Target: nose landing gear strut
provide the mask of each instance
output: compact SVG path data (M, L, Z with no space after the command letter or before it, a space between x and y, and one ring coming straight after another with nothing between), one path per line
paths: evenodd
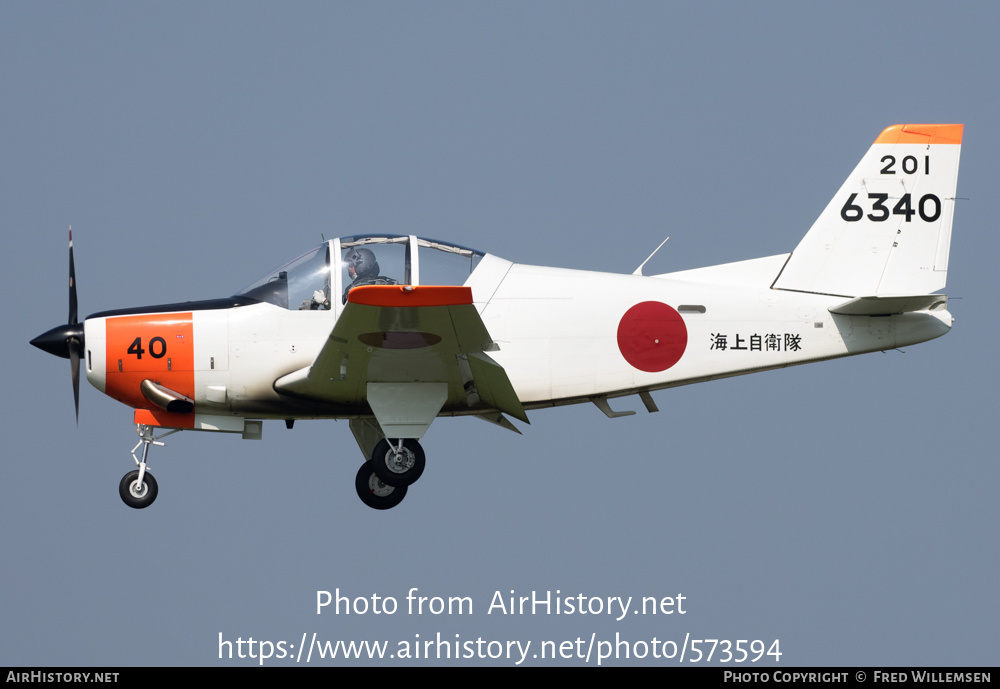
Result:
M174 429L154 438L153 431L154 427L141 424L137 424L136 429L141 440L132 448L131 455L139 469L128 472L122 479L119 485L120 496L126 505L138 509L148 507L156 499L158 492L158 487L154 477L148 472L147 461L150 445L165 446L160 440L167 436L180 431L182 429ZM143 447L141 461L136 455L136 450L141 446Z

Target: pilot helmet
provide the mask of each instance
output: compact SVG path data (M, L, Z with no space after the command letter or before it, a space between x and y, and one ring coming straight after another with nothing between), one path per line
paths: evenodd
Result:
M372 278L379 276L379 267L374 253L370 250L366 248L352 248L345 257L345 261L348 267L353 266L355 273L355 279Z

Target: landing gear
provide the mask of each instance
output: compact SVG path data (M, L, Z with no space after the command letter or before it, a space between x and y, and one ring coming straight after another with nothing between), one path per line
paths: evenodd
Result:
M421 475L425 467L425 454L416 439L398 439L394 441L384 438L375 445L371 460L362 465L356 477L356 489L359 496L366 505L375 509L389 509L399 504L406 495L407 487L416 481Z
M397 487L391 486L382 481L375 473L371 462L366 462L360 468L356 477L356 491L363 502L370 507L382 510L391 508L399 504L406 495L407 489L405 485Z
M144 508L152 504L158 494L158 487L153 475L146 471L140 481L140 470L134 470L127 473L120 482L119 489L121 498L128 506L138 509Z
M393 441L382 439L376 446L373 452L371 469L381 481L390 486L403 487L410 485L417 481L425 469L425 454L416 439L400 439Z
M132 457L139 469L127 473L120 482L119 489L120 495L125 504L136 509L142 509L152 504L158 493L158 486L152 475L148 472L146 460L148 455L150 445L166 446L159 440L182 429L174 429L157 437L153 436L154 427L138 424L136 429L141 441L132 448ZM142 459L137 458L135 453L141 444L143 446Z

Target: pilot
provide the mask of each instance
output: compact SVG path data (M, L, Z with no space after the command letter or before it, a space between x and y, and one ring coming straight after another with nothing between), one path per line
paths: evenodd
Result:
M345 255L344 260L349 274L353 281L345 290L343 296L343 304L347 301L349 291L356 287L364 285L391 285L398 284L397 280L379 275L380 269L374 253L369 248L353 248Z

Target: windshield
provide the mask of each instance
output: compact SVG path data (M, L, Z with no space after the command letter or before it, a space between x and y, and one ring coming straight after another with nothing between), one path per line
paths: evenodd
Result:
M325 244L306 253L263 277L237 293L292 310L326 310L330 308L331 281L329 247Z

